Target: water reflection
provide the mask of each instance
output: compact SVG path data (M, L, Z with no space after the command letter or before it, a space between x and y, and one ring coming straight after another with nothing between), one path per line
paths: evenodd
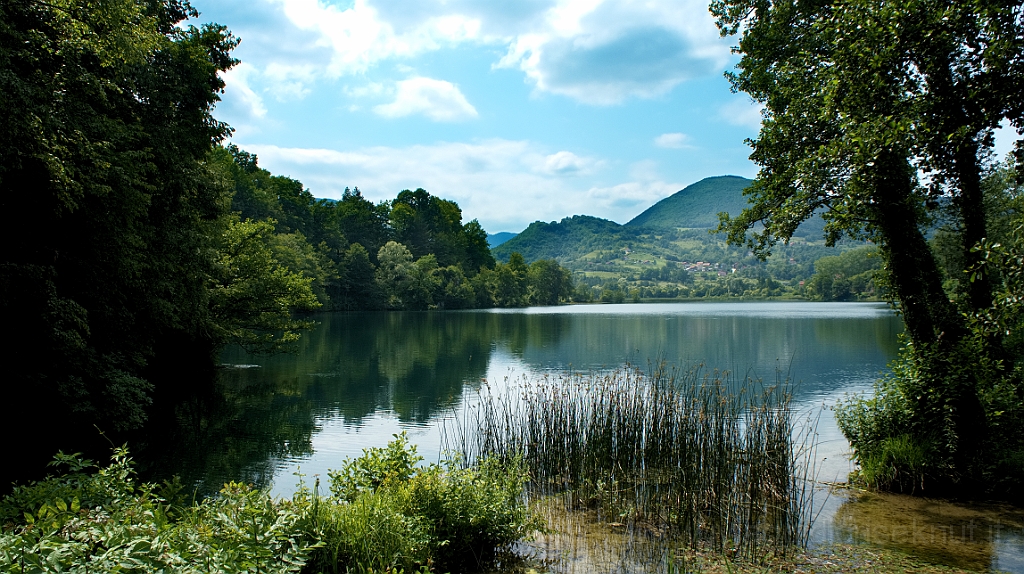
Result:
M436 428L437 419L455 414L465 403L464 391L511 372L528 375L555 371L615 368L627 362L642 365L657 359L684 366L696 363L774 379L777 367L799 381L797 402L816 404L840 390L864 390L894 354L900 322L881 304L704 304L584 306L502 311L325 314L315 317L320 325L303 339L295 354L255 357L235 348L226 351L215 383L198 383L163 401L137 451L152 476L174 472L210 491L229 478L268 486L276 476L282 494L294 483L289 475L298 466L321 473L367 446L381 446L397 431L408 428L429 458L439 450Z
M531 377L568 370L592 371L661 359L683 367L701 361L709 367L774 379L776 368L797 380L795 407L812 415L847 392L866 392L896 353L902 322L883 305L786 303L689 304L585 306L492 311L327 314L316 316L319 326L301 341L297 354L253 357L235 348L224 353L216 381L197 380L162 398L146 435L132 444L147 477L160 479L176 473L205 493L214 491L226 480L241 480L269 487L282 496L292 491L294 470L321 475L367 446L383 446L396 431L407 430L429 462L440 454L439 424L470 406L483 379L497 385L506 375ZM971 507L982 514L949 516L947 505L934 507L905 497L859 497L849 503L833 496L819 519L813 539L889 544L967 568L981 564L1024 573L1019 551L1024 542L1020 519L993 518L987 510ZM844 480L851 467L845 454L847 444L827 411L817 427L819 480ZM951 545L934 541L960 539L968 532L967 542Z

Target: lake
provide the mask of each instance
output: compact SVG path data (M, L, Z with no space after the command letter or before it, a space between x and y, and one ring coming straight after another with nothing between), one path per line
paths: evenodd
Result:
M172 423L144 449L145 466L179 474L208 493L227 480L243 480L266 486L279 496L293 493L297 473L322 476L368 446L384 446L396 432L406 431L428 463L439 459L442 427L475 401L481 386L572 372L598 372L630 364L643 368L660 360L683 369L730 370L737 381L790 379L794 384L793 404L801 419L817 419L817 480L824 482L844 481L851 469L846 444L827 408L848 393L867 392L896 354L903 322L883 303L733 302L559 306L508 310L320 314L317 327L303 338L295 355L254 356L233 348L224 353L215 392L175 405ZM851 499L845 494L828 495L822 490L823 510L811 535L814 542L837 540L885 544L891 542L960 566L987 565L1024 572L1019 549L1024 540L1024 520L1017 524L1014 513L1000 508L966 516L956 511L919 510L920 520L902 528L915 540L905 545L894 530L881 531L879 512L895 504L884 497ZM936 527L946 533L938 546L920 538L936 539ZM970 541L966 536L965 520L972 521ZM961 525L963 544L955 544Z

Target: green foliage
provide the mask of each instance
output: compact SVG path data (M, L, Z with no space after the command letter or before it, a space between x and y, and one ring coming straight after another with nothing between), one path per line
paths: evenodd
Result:
M340 472L330 472L333 496L325 500L302 484L291 500L273 499L267 492L237 483L227 483L216 496L196 501L176 481L157 485L139 482L125 448L115 450L110 466L97 469L76 455L58 455L57 464L67 466L69 473L18 487L0 502L0 572L77 572L150 571L201 572L427 572L436 567L478 567L503 548L541 528L539 520L527 509L522 495L525 473L519 464L484 460L469 468L456 461L425 467L403 433L385 448L365 450L363 457L348 461Z
M874 397L851 396L836 406L836 417L840 428L851 444L854 455L860 465L859 478L873 487L918 493L953 494L968 485L973 493L1014 499L1020 496L1019 456L1024 450L1024 432L1020 431L1024 416L1021 400L1024 388L1019 370L1007 372L1001 359L993 356L993 349L980 329L976 329L953 349L915 345L907 340L898 359L891 364L892 372L876 384ZM969 420L982 421L981 428L969 429L974 440L964 445L963 410L971 405L963 395L975 392L978 414L971 413Z
M289 501L275 501L266 493L235 483L226 484L218 496L191 505L165 498L157 486L138 482L125 449L116 449L111 464L90 475L82 472L89 464L74 457L58 457L71 466L71 474L20 487L3 501L4 532L0 537L0 572L105 572L122 571L231 572L300 572L313 547L303 531L304 509Z
M321 306L311 289L312 277L304 277L279 262L274 252L273 220L257 221L228 220L218 247L217 271L210 281L210 308L224 341L238 344L252 351L271 352L297 340L299 330L306 326L306 322L294 319L291 313L293 309L308 310Z
M855 300L873 295L875 290L874 275L880 271L881 261L874 246L867 246L845 252L838 256L827 256L815 261L815 273L807 284L808 297L825 301L844 301Z
M360 571L400 568L411 569L433 566L441 569L480 566L492 558L496 552L540 529L542 524L527 508L523 496L526 473L520 463L483 459L474 466L463 466L460 460L449 460L440 465L418 466L422 460L403 432L384 448L364 449L362 456L345 462L342 470L330 472L332 503L321 504L317 520L323 527L322 546L314 559L317 566L335 571L350 567Z
M572 278L570 272L560 266L553 260L539 260L530 264L528 272L528 281L529 285L527 297L532 304L539 305L556 305L571 298L573 287Z
M841 428L850 440L861 467L860 476L869 484L892 489L937 491L967 482L988 495L1019 499L1024 443L1024 388L1022 331L1024 311L1024 235L1017 210L1013 206L1017 196L1004 166L997 166L993 174L999 182L988 180L991 229L998 230L1001 241L987 240L974 249L980 262L964 269L966 263L951 232L937 236L933 242L946 252L947 273L960 276L953 292L963 308L968 333L953 346L907 344L893 367L893 373L877 385L875 398L850 398L836 409ZM967 285L984 277L992 287L992 306L971 312ZM972 417L976 428L966 430L974 439L966 446L961 443L965 428L957 422L960 414L973 406L978 412ZM970 392L976 399L964 400ZM924 452L924 463L918 455Z
M22 338L4 347L3 359L11 365L6 382L19 388L29 404L49 404L54 421L98 421L114 431L137 427L144 420L154 377L152 366L186 348L208 353L216 343L208 338L211 320L206 310L205 281L211 266L208 226L223 213L222 191L201 162L230 129L210 115L224 85L220 74L235 64L229 55L237 42L222 26L208 25L198 28L183 22L194 12L185 1L43 2L17 0L0 5L0 205L6 213L32 214L33 227L48 231L31 235L12 225L0 232L0 316L6 325L22 325ZM17 413L4 418L7 435L26 422Z
M982 182L984 160L995 143L991 132L1003 121L1024 125L1024 94L1017 88L1024 77L1019 63L1024 44L1024 25L1015 6L989 1L958 3L924 0L896 4L865 1L804 3L716 0L710 6L723 35L739 34L737 72L729 75L734 87L764 105L762 126L750 157L761 167L757 178L746 192L751 205L735 218L724 213L720 226L733 244L746 245L763 258L780 242L788 243L800 223L819 211L826 222L823 233L830 244L845 236L870 238L877 244L884 265L879 280L903 317L910 343L894 369L894 382L881 388L879 401L871 406L857 400L846 406L845 430L863 465L908 464L917 457L891 456L924 448L930 458L925 472L940 489L960 484L994 484L987 470L998 455L987 422L986 393L1006 381L1001 344L978 329L972 318L992 306L996 283L993 273L977 273L982 255L975 247L987 237L986 200ZM971 281L945 276L924 232L937 212L957 231L958 247L942 240L944 251L959 251L954 264L972 272ZM871 431L878 416L900 422L880 435ZM832 295L845 293L845 277L837 288L833 281ZM945 292L943 282L960 296L954 303ZM884 478L891 475L873 470L869 474ZM907 417L895 415L905 403Z
M331 494L338 501L353 502L361 492L374 492L386 482L407 482L416 473L416 466L424 459L416 453L416 445L409 445L407 433L395 434L394 439L384 448L373 448L363 449L363 455L355 459L346 459L341 469L329 472Z

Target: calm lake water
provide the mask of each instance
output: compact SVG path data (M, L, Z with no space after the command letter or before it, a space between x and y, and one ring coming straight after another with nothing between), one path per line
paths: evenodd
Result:
M884 304L854 303L744 302L600 305L452 312L323 314L316 317L319 324L293 355L253 356L236 349L225 352L215 393L176 405L172 423L148 447L143 458L163 472L173 472L211 492L226 480L245 480L269 487L278 495L293 493L297 473L322 476L366 447L386 445L394 433L406 431L429 463L440 457L441 427L474 402L481 385L501 385L505 380L620 368L627 363L642 367L661 360L685 369L701 363L708 370L730 370L739 380L788 378L795 383L794 403L802 419L816 417L818 481L843 481L852 468L846 453L848 447L827 408L848 393L867 392L896 354L903 322ZM1024 546L1024 519L1003 508L970 513L955 505L911 510L914 500L896 517L879 514L897 503L883 497L851 499L847 494L828 495L823 488L818 499L824 507L811 536L815 542L836 540L900 546L959 566L1024 571L1019 547Z

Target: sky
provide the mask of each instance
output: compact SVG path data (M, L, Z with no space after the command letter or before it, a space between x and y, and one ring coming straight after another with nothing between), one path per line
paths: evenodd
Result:
M488 232L519 232L534 221L554 221L580 213L625 223L656 202L707 176L757 174L744 139L757 136L761 111L746 95L732 93L724 74L739 60L730 50L737 38L721 38L703 0L193 0L200 23L217 22L242 40L234 54L241 62L225 74L226 90L213 115L235 128L230 141L258 156L261 167L299 180L318 198L339 198L346 187L356 187L373 202L394 198L401 190L420 188L461 205L464 221L477 219Z
M488 232L520 231L535 220L552 221L582 213L624 223L656 202L705 177L730 174L751 177L757 172L743 139L756 136L760 111L745 94L733 94L723 74L738 60L729 50L735 39L721 39L703 0L192 0L202 23L217 22L242 40L234 54L241 62L225 74L226 88L214 116L235 128L230 141L257 156L263 169L300 180L316 197L339 198L346 187L356 187L373 202L394 198L400 190L420 188L461 205L465 222L477 218Z

